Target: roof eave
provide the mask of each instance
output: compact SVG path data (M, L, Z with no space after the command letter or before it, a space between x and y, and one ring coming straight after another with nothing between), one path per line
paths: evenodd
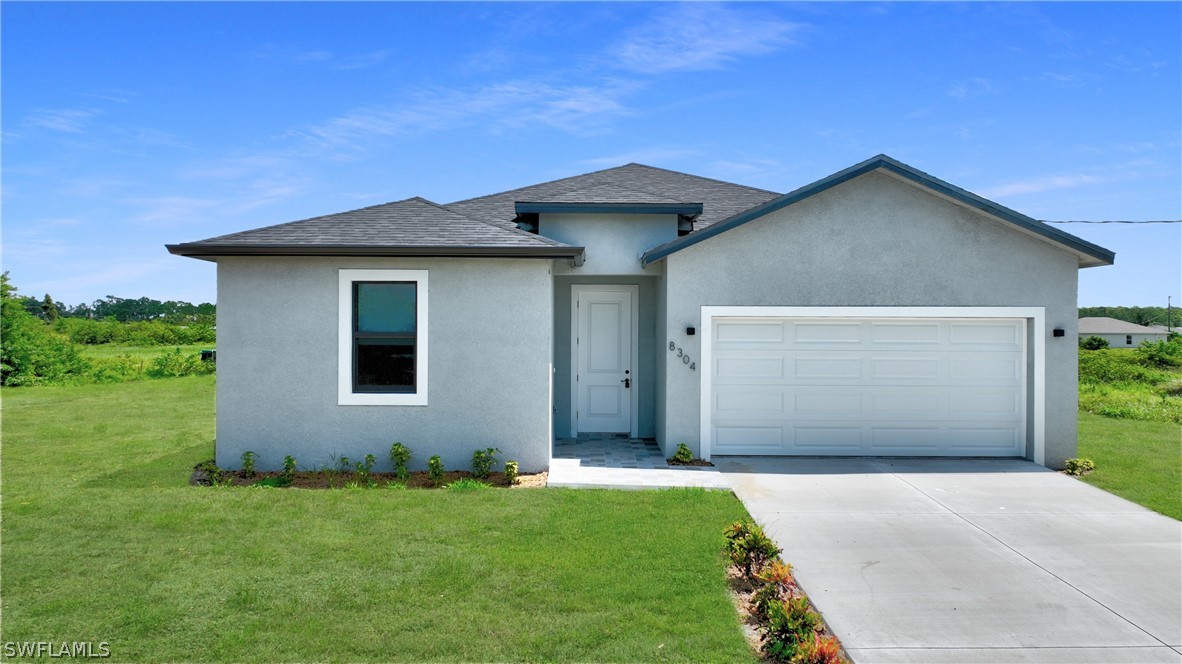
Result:
M1113 264L1115 257L1114 252L1088 242L922 172L885 155L879 155L709 226L702 230L671 241L645 252L641 258L643 265L647 265L680 250L760 217L811 197L874 170L881 169L952 199L959 203L979 210L1064 246L1079 255L1081 268Z
M475 257L498 258L573 258L584 255L585 247L569 246L502 247L453 246L391 246L387 247L367 245L258 245L185 243L181 244L164 245L171 254L196 258L206 258L226 256L344 256L367 257Z
M703 204L699 203L677 204L657 203L573 203L551 202L515 202L515 210L516 214L531 213L602 213L625 214L678 214L688 216L696 216L701 214L703 210Z

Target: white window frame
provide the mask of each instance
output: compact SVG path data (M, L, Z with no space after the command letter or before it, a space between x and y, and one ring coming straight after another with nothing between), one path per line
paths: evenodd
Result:
M338 405L428 406L428 270L378 269L339 269L338 288ZM408 393L393 393L353 392L353 286L354 282L416 282L416 328L415 391Z
M1033 374L1027 389L1032 392L1033 410L1027 415L1032 424L1033 447L1032 454L1034 463L1045 466L1045 392L1046 322L1045 307L866 307L844 306L819 307L765 306L701 306L700 414L699 421L701 457L709 461L712 452L711 413L710 397L713 378L713 318L735 317L838 318L1004 318L1008 319L1025 318L1031 332L1033 346L1025 351L1032 354Z

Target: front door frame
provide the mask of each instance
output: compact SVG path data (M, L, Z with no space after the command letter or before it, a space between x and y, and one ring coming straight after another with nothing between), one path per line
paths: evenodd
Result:
M579 309L578 305L580 292L628 292L631 298L630 345L630 375L631 379L630 396L629 434L633 438L639 438L639 393L638 386L639 316L639 286L626 284L572 284L570 301L571 315L571 335L570 339L571 359L570 383L571 387L570 434L572 438L578 438L578 403L579 347L578 343L579 325Z

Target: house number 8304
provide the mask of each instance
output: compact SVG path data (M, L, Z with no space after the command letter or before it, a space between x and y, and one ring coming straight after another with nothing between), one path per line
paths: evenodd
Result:
M682 348L676 346L675 342L671 341L669 343L669 350L676 353L676 356L680 358L682 362L692 370L696 370L696 363L692 362L690 356L684 353Z

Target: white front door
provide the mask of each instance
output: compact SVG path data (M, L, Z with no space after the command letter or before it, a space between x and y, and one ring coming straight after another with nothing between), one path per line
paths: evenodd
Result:
M637 430L634 414L636 407L636 354L638 286L572 285L572 436L581 432L628 433L635 437Z

